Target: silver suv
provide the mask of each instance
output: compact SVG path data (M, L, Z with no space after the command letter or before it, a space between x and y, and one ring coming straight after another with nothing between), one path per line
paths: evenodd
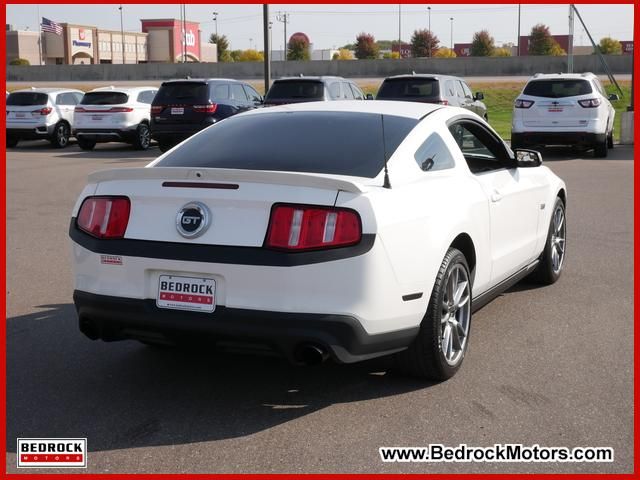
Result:
M82 99L84 92L72 89L48 88L31 88L11 92L6 99L6 146L12 148L21 140L45 139L50 141L54 147L63 148L67 146L74 127L74 108Z

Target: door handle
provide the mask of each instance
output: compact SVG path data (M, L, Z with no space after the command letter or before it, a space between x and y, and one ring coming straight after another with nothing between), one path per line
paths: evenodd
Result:
M502 196L499 191L495 190L494 189L494 193L491 196L491 201L495 203L501 201L502 197Z

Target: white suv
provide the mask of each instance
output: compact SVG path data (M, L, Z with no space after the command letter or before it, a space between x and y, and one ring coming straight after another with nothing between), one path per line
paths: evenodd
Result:
M150 107L158 88L152 87L116 88L112 86L97 89L87 92L75 110L76 136L79 146L84 150L92 150L97 143L117 141L131 143L137 149L146 150L150 144Z
M6 97L6 145L11 148L16 146L20 140L47 139L57 148L63 148L67 146L74 126L74 108L80 101L84 94L81 90L53 88L37 88L33 88L14 91Z
M512 123L511 144L512 149L530 146L561 145L569 145L593 149L596 157L606 157L608 148L613 148L613 134L615 111L609 100L618 100L617 94L607 95L598 78L591 72L581 74L537 74L531 78L515 101Z

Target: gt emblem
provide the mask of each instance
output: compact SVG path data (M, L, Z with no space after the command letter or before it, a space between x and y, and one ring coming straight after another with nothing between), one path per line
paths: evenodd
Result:
M176 227L180 235L186 238L195 238L203 234L208 228L210 224L210 220L211 216L208 208L203 203L197 202L192 202L183 206L178 213L176 219Z

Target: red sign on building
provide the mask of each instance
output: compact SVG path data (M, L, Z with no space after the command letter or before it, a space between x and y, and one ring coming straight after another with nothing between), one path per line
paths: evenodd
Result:
M174 19L161 19L157 20L154 19L150 20L141 20L143 32L148 33L152 30L169 30L171 36L173 57L174 61L180 61L184 51L189 61L200 61L201 57L200 44L200 36L199 23L195 22L187 21L183 24L180 20Z
M633 54L633 41L620 41L620 43L622 47L622 54L626 54L631 55Z
M411 45L406 43L401 43L403 44L399 45L395 42L392 46L392 52L399 52L402 59L403 58L409 58L411 55Z
M456 43L454 46L454 51L457 57L467 57L471 56L470 50L471 48L471 43Z

